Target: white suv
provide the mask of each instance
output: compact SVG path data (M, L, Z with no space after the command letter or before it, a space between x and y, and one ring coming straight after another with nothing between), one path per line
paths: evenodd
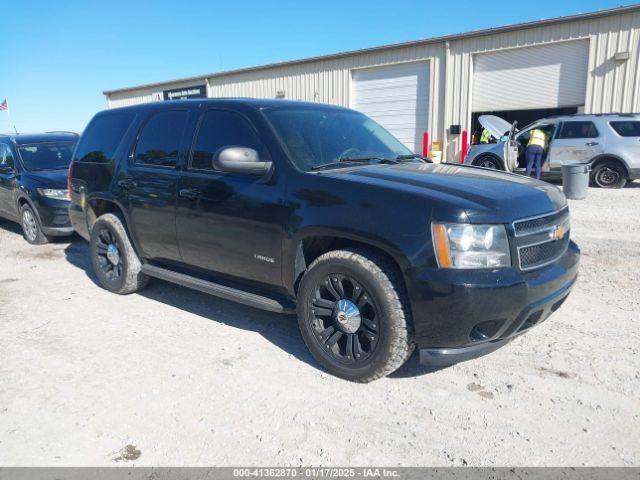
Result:
M526 165L524 153L531 129L536 128L546 131L550 139L550 143L543 166L543 176L548 177L561 177L561 168L562 164L581 163L590 163L592 168L591 178L592 184L604 188L623 188L628 181L640 178L640 114L622 114L588 115L582 114L552 117L539 120L518 131L515 124L510 124L501 118L490 115L481 116L479 120L483 127L488 130L499 143L473 145L464 161L465 164L523 173Z

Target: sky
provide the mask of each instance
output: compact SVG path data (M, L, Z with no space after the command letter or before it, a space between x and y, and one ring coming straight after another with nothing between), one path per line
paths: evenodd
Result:
M8 99L11 120L19 132L62 130L81 131L93 115L106 107L105 90L338 52L598 10L634 3L615 0L459 1L405 0L326 0L310 2L305 0L165 1L108 0L98 1L61 1L0 0L3 22L0 44L0 101ZM7 112L0 112L0 133L9 129Z

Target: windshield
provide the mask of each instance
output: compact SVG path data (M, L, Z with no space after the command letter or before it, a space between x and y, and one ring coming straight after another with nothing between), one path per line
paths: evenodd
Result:
M45 143L18 145L19 154L25 169L30 171L66 169L69 167L74 146L74 142L62 142L58 143Z
M344 161L344 165L353 165L347 160L368 158L379 159L383 158L394 159L399 156L413 154L410 150L383 128L365 115L354 111L333 109L283 107L263 110L289 151L291 159L300 170L307 171L336 162Z

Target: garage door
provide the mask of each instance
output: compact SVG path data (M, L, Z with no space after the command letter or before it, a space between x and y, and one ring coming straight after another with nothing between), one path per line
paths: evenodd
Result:
M585 100L588 65L589 41L572 41L528 48L520 48L474 55L473 93L473 111L480 112L568 107L584 105Z
M429 72L428 63L411 63L371 69L357 70L352 71L351 107L369 116L388 130L414 152L422 152L422 137L428 126L429 86Z

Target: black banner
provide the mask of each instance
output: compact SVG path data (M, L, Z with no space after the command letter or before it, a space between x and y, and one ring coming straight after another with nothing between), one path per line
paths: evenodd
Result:
M206 83L201 85L197 85L180 88L165 90L163 92L163 98L165 101L170 100L176 100L196 98L206 98L207 94Z
M498 468L466 467L435 468L423 467L300 467L182 467L124 467L84 467L78 468L66 467L44 467L38 468L0 467L0 480L247 480L258 479L281 480L299 479L304 480L355 480L359 479L374 480L618 480L638 480L640 476L640 468L556 467L502 467Z

